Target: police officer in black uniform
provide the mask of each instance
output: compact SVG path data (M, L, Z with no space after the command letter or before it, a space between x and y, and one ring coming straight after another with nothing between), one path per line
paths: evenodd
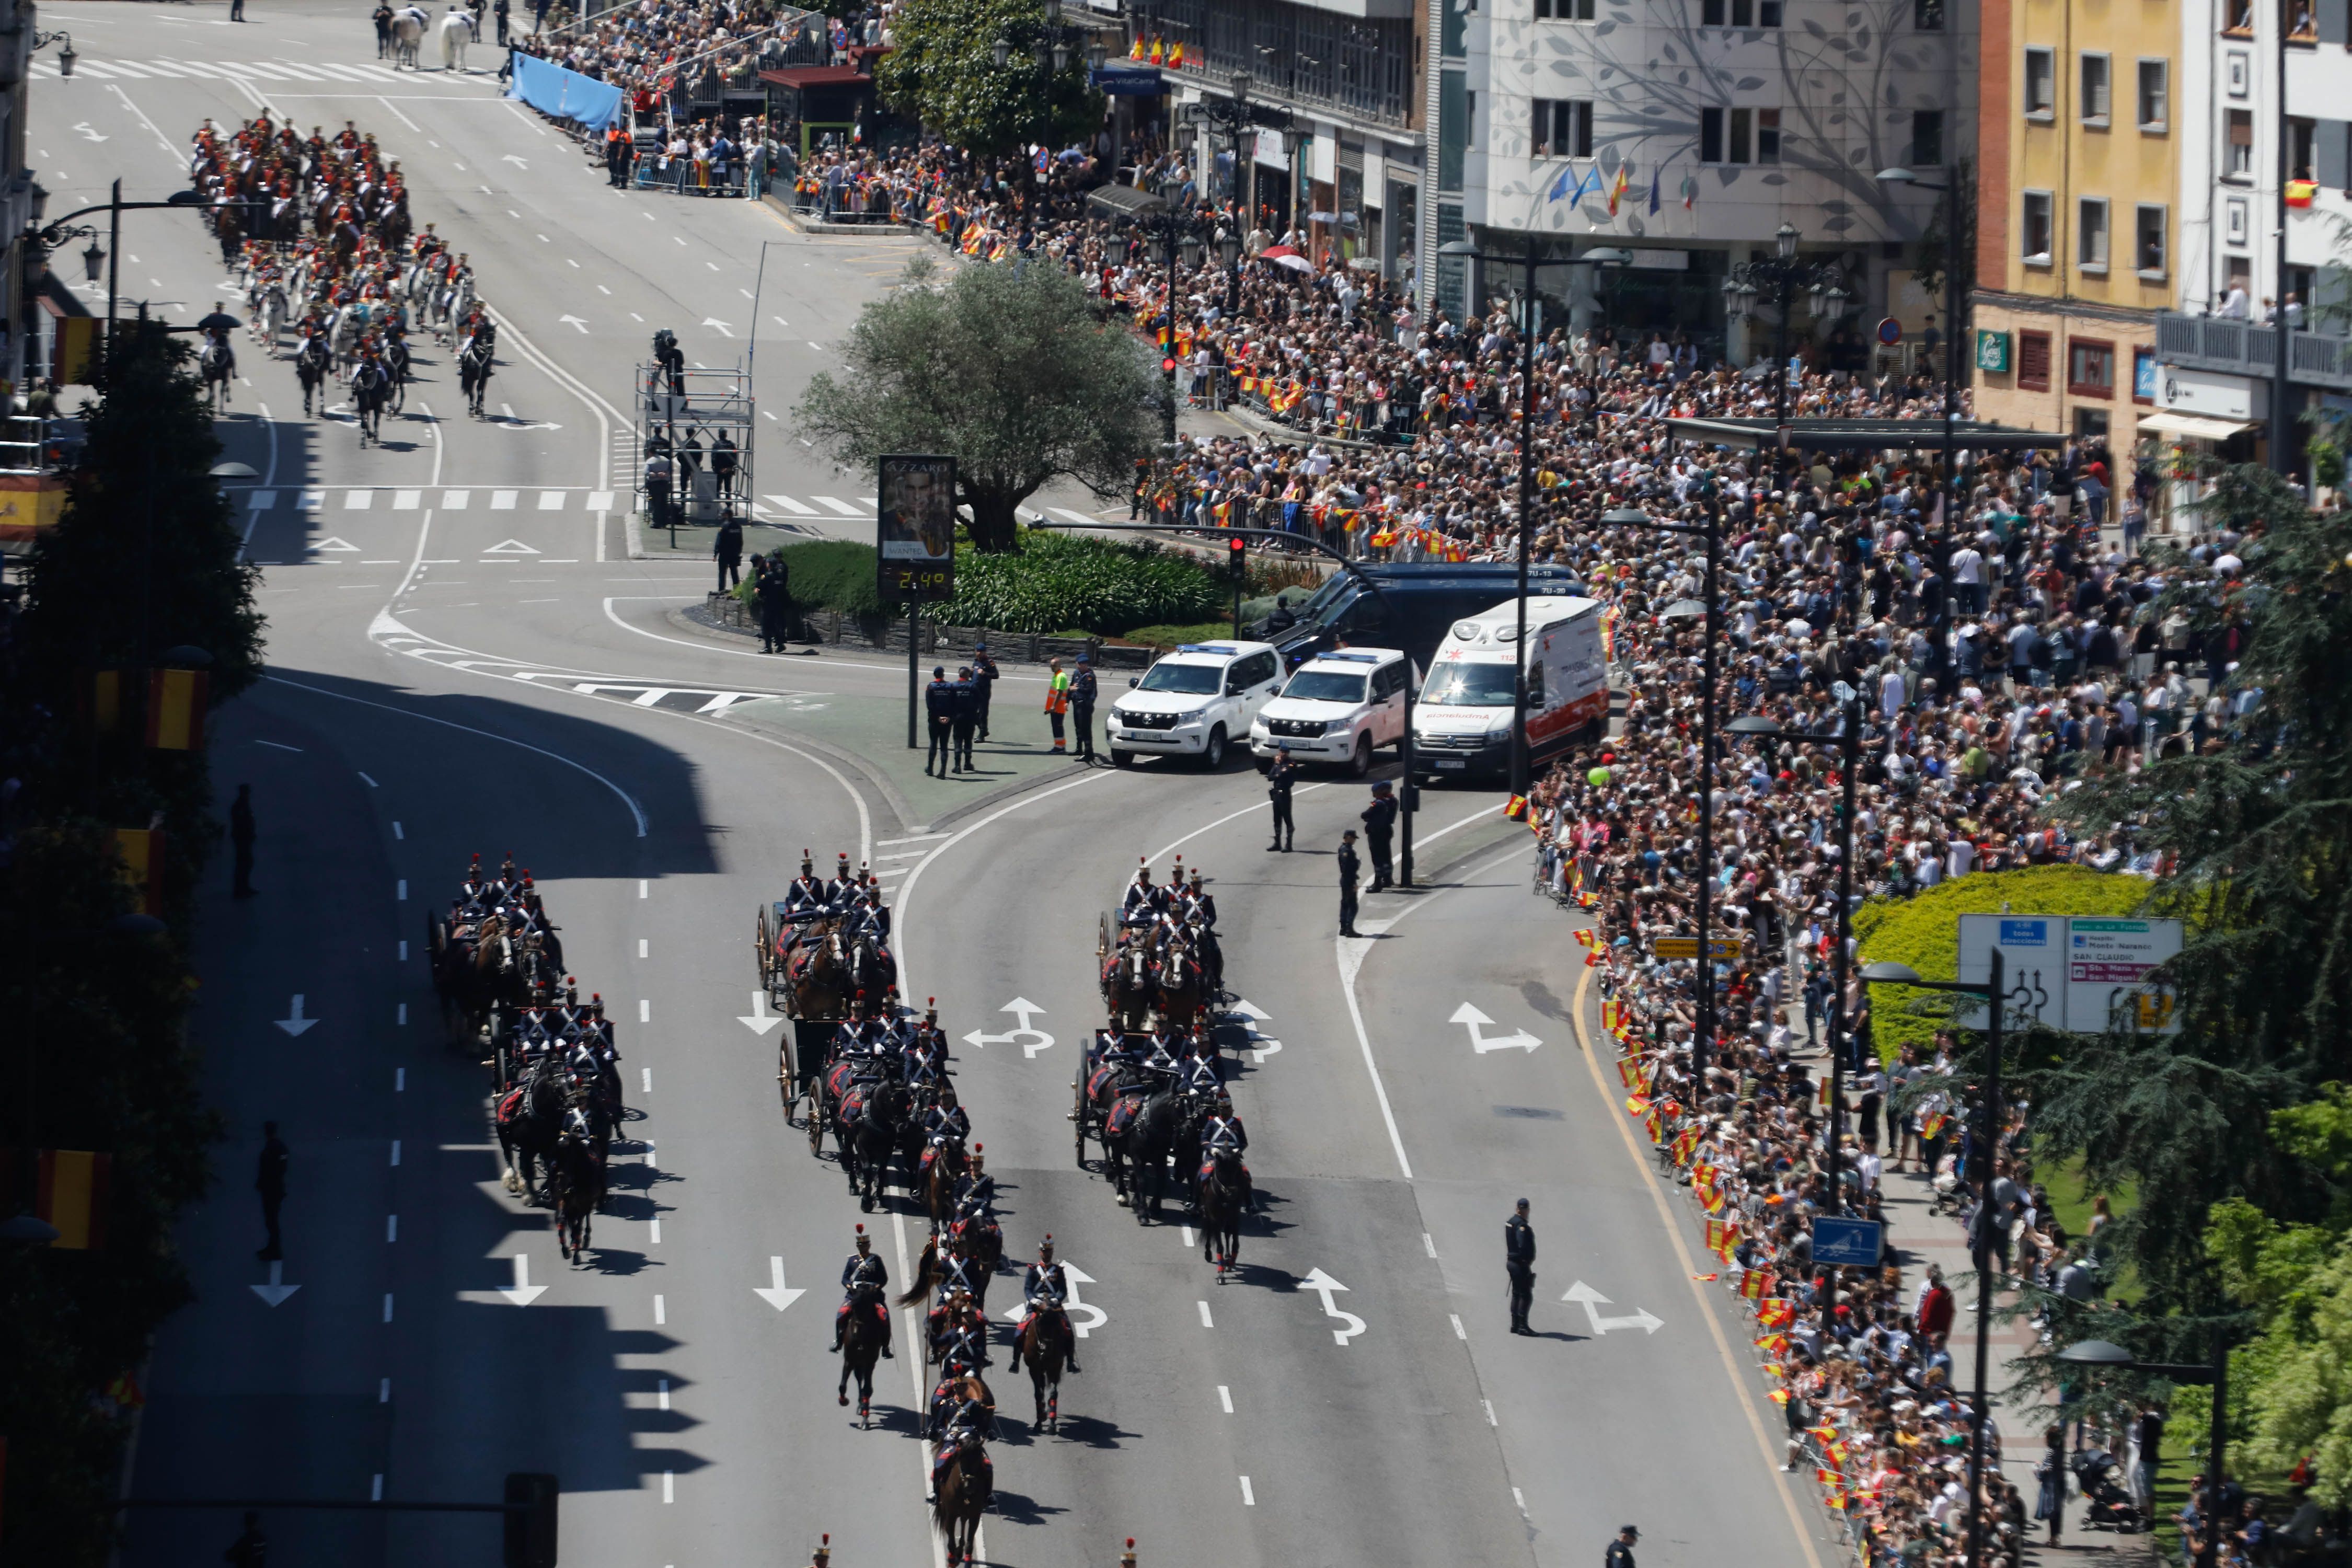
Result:
M1538 1245L1528 1219L1528 1201L1521 1197L1505 1226L1507 1271L1509 1282L1510 1331L1515 1334L1533 1335L1527 1318L1531 1306L1535 1279L1534 1268Z
M1343 832L1337 858L1340 886L1339 934L1348 937L1358 937L1354 925L1358 906L1358 884L1360 877L1361 862L1355 847L1357 831L1349 829Z
M1633 1547L1638 1538L1639 1531L1635 1526L1628 1524L1622 1527L1617 1538L1609 1544L1604 1554L1604 1568L1636 1568Z
M944 666L937 666L925 694L929 745L926 767L928 776L937 768L937 776L947 777L951 759L950 744L954 721L956 700L954 687L947 679Z
M971 668L977 697L977 717L978 739L983 742L989 739L990 709L993 685L1000 677L999 668L989 654L987 645L981 641L974 648Z
M1391 784L1383 781L1373 785L1370 805L1361 815L1373 867L1373 878L1369 892L1379 892L1393 885L1392 868L1393 831L1399 810Z
M1292 797L1297 777L1301 770L1290 755L1287 744L1278 744L1276 756L1267 773L1267 785L1273 817L1273 839L1267 852L1290 852L1295 836L1295 824L1292 814Z
M1068 690L1070 715L1076 730L1075 758L1090 764L1095 757L1092 737L1094 710L1098 696L1097 680L1088 655L1081 654L1077 658Z
M970 665L959 668L957 679L950 685L953 697L951 730L952 743L951 753L956 772L975 772L972 757L972 748L980 715L981 689Z

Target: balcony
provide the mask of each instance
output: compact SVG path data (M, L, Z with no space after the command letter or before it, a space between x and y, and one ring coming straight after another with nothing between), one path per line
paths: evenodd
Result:
M2157 352L2161 362L2188 368L2269 380L2276 374L2278 330L2271 326L2242 321L2162 312L2157 321ZM2292 331L2290 336L2289 373L2291 384L2342 391L2352 390L2352 338L2309 331Z

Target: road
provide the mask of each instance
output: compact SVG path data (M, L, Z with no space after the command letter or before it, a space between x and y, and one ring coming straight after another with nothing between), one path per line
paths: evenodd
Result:
M468 253L506 329L490 422L467 420L438 354L375 449L341 419L305 419L289 371L247 347L224 447L262 476L246 489L271 676L215 723L216 778L255 785L259 899L205 902L199 1041L227 1128L217 1191L185 1227L196 1297L157 1343L133 1485L142 1497L492 1498L509 1469L562 1476L564 1563L639 1566L791 1561L829 1531L842 1565L930 1561L911 1355L884 1364L877 1429L860 1432L834 1402L828 1322L857 1222L899 1280L924 1232L905 1212L865 1214L782 1117L773 1077L777 1036L752 1001L751 919L812 851L872 860L891 892L908 994L935 996L958 1049L960 1084L1003 1191L1008 1251L1024 1259L1050 1231L1095 1310L1058 1436L1033 1433L1018 1373L995 1380L1008 1430L984 1544L992 1563L1098 1565L1132 1534L1146 1562L1589 1563L1620 1522L1642 1523L1645 1562L1821 1568L1834 1556L1818 1511L1775 1468L1772 1421L1719 1292L1697 1284L1577 1028L1579 964L1562 916L1527 897L1524 855L1488 796L1431 792L1418 826L1423 891L1368 900L1360 942L1336 938L1332 844L1362 807L1360 788L1324 780L1298 795L1298 854L1270 855L1254 772L1044 770L1037 671L1009 668L996 710L1002 763L973 785L919 781L898 738L904 664L842 648L777 659L682 620L709 574L693 557L628 556L627 377L655 326L676 329L692 361L732 363L761 313L761 492L777 521L854 534L864 487L793 436L789 404L917 242L803 237L760 205L610 192L580 153L474 77L377 71L365 23L346 8L254 0L240 28L217 6L50 5L81 56L75 79L37 82L32 140L51 206L176 189L186 133L270 105L307 126L353 118L403 163L415 211ZM1066 1110L1079 1041L1097 1020L1096 923L1143 856L1163 871L1179 853L1212 881L1241 1010L1235 1089L1266 1211L1243 1240L1241 1278L1218 1286L1175 1211L1146 1226L1074 1161ZM477 851L533 871L579 978L618 1018L631 1114L588 1265L562 1261L544 1220L502 1189L479 1068L443 1043L421 950L425 920ZM489 1562L495 1526L478 1517L282 1513L268 1521L280 1563ZM223 296L217 252L185 214L126 219L123 293L184 321ZM248 1173L270 1117L293 1148L286 1262L269 1289ZM1528 1195L1543 1247L1535 1339L1507 1335L1499 1224ZM147 1511L123 1557L134 1568L215 1553L235 1531L224 1516Z

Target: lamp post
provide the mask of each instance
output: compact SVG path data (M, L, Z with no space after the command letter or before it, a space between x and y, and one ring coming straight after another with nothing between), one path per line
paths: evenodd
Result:
M1038 67L1040 104L1040 147L1050 153L1054 114L1053 89L1055 79L1067 70L1073 58L1070 33L1062 20L1062 0L1045 0L1045 26L1028 48ZM1000 69L1008 65L1016 47L1008 36L1001 34L992 43L992 58ZM1035 171L1026 205L1034 213L1036 204L1036 187L1044 184L1046 172ZM1107 51L1098 42L1088 49L1089 63L1098 69L1107 58Z
M1964 495L1958 470L1956 441L1957 396L1961 366L1958 210L1958 182L1937 184L1924 180L1909 168L1894 167L1878 172L1877 180L1889 185L1907 185L1943 195L1945 237L1944 275L1946 335L1944 386L1942 395L1944 506L1942 535L1932 551L1938 572L1949 572L1949 541L1956 531ZM1951 595L1948 584L1940 596L1932 634L1932 654L1939 679L1948 678L1949 662L1948 637Z
M1788 339L1794 301L1800 290L1807 294L1812 317L1833 324L1843 318L1852 301L1843 286L1843 269L1832 262L1804 262L1796 252L1801 232L1785 221L1775 232L1775 256L1752 259L1731 268L1722 288L1728 321L1738 321L1751 318L1759 298L1770 295L1776 310L1774 375L1778 438L1772 473L1777 489L1788 445Z
M2215 1510L2224 1479L2223 1462L2226 1441L2226 1399L2229 1346L2226 1333L2218 1326L2212 1330L2210 1358L2207 1364L2144 1363L2123 1347L2102 1340L2082 1341L2058 1352L2055 1360L2074 1365L2134 1371L2161 1377L2181 1385L2212 1385L2203 1537L2198 1546L2198 1568L2214 1568L2220 1531Z
M1979 1284L1969 1467L1969 1500L1967 1568L1981 1568L1981 1489L1986 1427L1990 1419L1987 1389L1990 1329L1994 1308L1991 1200L2001 1115L2002 1006L2005 997L2003 953L1997 945L1990 952L1989 979L1985 984L1928 981L1907 965L1888 961L1865 965L1861 974L1865 984L1891 984L1981 997L1986 1001L1987 1069L1984 1083L1984 1151L1977 1216L1969 1240Z
M1538 237L1529 233L1520 256L1482 252L1468 239L1440 246L1438 254L1483 262L1519 263L1524 267L1523 317L1519 323L1521 373L1516 595L1515 673L1509 760L1510 794L1524 796L1529 790L1530 749L1528 742L1527 617L1529 561L1532 542L1533 427L1536 399L1533 380L1533 355L1540 311L1536 294L1536 271L1540 265L1615 267L1631 263L1629 251L1601 247L1571 257L1547 258L1538 255Z
M89 237L94 242L83 256L93 283L100 262L106 266L108 291L107 343L110 352L115 334L121 247L120 224L122 212L170 208L213 208L262 205L246 201L215 200L195 190L180 190L163 201L122 202L121 182L119 178L112 183L110 200L68 213L41 228L35 237L45 248L53 248L65 238ZM102 210L110 213L108 246L103 249L95 243L94 228L70 226L72 219Z
M1862 714L1860 698L1846 682L1837 681L1832 689L1842 712L1838 732L1829 735L1788 731L1761 717L1750 715L1733 720L1727 727L1733 734L1749 740L1837 745L1841 750L1842 808L1838 829L1840 861L1836 951L1833 966L1836 1004L1831 1015L1829 1042L1832 1058L1827 1143L1829 1200L1832 1215L1844 1213L1841 1174L1840 1129L1843 1112L1843 1078L1848 1047L1843 1028L1852 904L1853 826L1856 812Z

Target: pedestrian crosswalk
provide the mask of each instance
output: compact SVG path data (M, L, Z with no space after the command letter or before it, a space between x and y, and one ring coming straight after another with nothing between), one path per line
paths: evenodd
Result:
M173 58L138 60L94 59L81 54L75 58L74 80L86 77L97 80L184 79L244 81L269 88L295 84L357 84L378 88L386 83L414 81L416 73L400 73L383 64L230 60L203 61ZM30 68L34 76L51 80L66 79L56 62L45 58L35 60Z
M289 510L297 511L457 510L612 511L630 500L624 491L564 488L453 488L338 487L290 489L253 489L244 492L247 510L258 512Z

